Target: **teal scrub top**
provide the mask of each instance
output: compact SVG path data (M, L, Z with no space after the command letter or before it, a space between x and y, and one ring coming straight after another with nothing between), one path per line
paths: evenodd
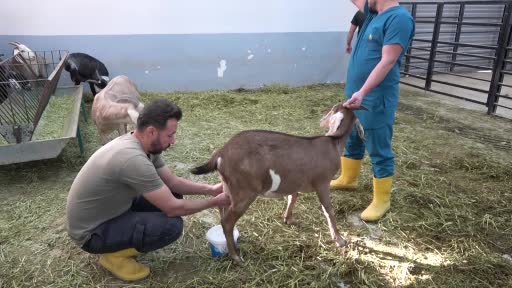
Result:
M352 52L348 72L345 88L345 94L348 100L355 92L360 90L372 71L380 61L382 57L382 49L384 45L398 44L403 48L402 53L393 67L381 83L365 96L362 103L369 111L357 110L356 114L365 129L375 129L385 125L393 125L395 112L398 101L399 90L400 70L401 61L409 46L414 35L415 25L414 21L409 12L403 6L397 6L391 7L379 14L369 12L368 1L364 6L364 11L366 18L365 22L358 36L356 45Z

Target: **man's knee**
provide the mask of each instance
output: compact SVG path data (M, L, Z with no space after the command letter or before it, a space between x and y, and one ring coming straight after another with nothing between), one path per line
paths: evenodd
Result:
M174 221L170 221L166 230L165 237L171 241L172 242L176 241L178 239L182 236L184 228L184 225L182 217L172 217L174 218L169 218L173 220Z
M164 247L176 241L182 236L184 227L183 223L183 219L180 217L167 218L165 222L160 222L157 226L156 223L151 223L154 225L146 225L143 238L141 245L137 248L142 252L147 252L159 249Z

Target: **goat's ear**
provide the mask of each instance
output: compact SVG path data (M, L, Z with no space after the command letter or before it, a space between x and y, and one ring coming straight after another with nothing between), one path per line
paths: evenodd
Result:
M356 125L357 131L359 136L363 142L366 141L365 136L364 128L363 127L358 119L356 119L354 124Z
M334 135L339 127L344 116L343 113L339 112L335 112L330 118L329 125L329 130L326 135L329 136Z
M325 129L329 129L330 124L329 122L331 117L333 113L333 111L332 109L320 119L320 127Z
M139 115L139 112L134 109L130 107L127 111L127 114L128 112L130 118L134 124L137 124L137 120Z

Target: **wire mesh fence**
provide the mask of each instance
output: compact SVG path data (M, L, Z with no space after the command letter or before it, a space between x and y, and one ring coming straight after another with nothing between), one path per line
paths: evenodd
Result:
M18 143L30 141L34 130L48 102L50 97L55 90L67 57L68 52L61 50L53 50L49 51L39 51L21 52L0 61L0 135L9 143Z

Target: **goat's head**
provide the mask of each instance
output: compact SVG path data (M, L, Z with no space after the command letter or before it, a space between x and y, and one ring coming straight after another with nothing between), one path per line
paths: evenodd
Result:
M99 90L103 89L107 86L109 82L109 78L106 76L101 76L100 80L97 80L89 79L84 82L93 83Z
M132 120L133 124L137 125L137 120L139 116L140 112L141 114L144 108L144 104L141 102L135 107L130 107L127 111L131 120Z
M25 60L29 60L33 59L36 55L32 50L25 45L19 42L10 42L8 43L14 46L13 53L13 55L20 53Z
M105 76L101 76L100 79L99 83L95 85L99 88L102 89L104 89L108 84L110 79L108 78L110 77Z
M343 137L351 133L352 129L352 125L355 124L358 130L359 135L364 141L364 131L354 112L350 109L343 106L343 103L340 102L332 107L330 111L320 119L320 126L325 129L329 129L325 136ZM368 110L362 106L358 109L363 110Z

